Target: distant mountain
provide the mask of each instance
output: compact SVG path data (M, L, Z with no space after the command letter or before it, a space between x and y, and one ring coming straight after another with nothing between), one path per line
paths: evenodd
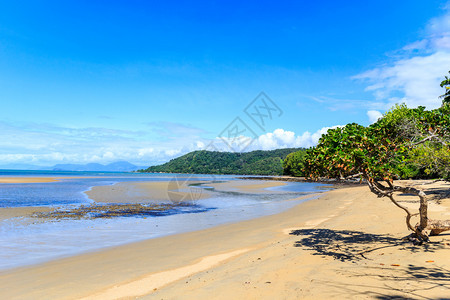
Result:
M288 154L301 150L301 148L288 148L286 149L281 149L266 151L261 150L243 153L207 151L194 151L177 158L171 160L164 164L156 166L152 166L144 170L138 170L142 172L185 173L200 174L228 174L251 175L283 175L283 161Z
M52 170L57 171L86 171L109 172L128 172L138 170L140 167L137 166L125 161L119 161L117 162L111 163L107 165L104 165L96 163L91 163L83 165L81 164L58 164L53 166Z

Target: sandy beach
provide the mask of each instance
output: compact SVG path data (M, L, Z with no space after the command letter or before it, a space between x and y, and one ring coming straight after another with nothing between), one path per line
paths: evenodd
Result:
M147 182L125 183L121 182L110 186L97 186L86 192L89 198L101 203L135 203L162 202L174 199L183 198L194 198L195 200L208 198L210 194L207 190L189 187L188 184L193 184L202 183L193 181L170 184L172 182L162 181L160 182Z
M305 202L283 213L237 223L219 226L203 230L153 239L53 261L39 265L6 271L0 274L0 294L7 299L117 299L121 298L166 299L211 299L211 294L216 299L327 299L334 297L341 299L387 299L392 297L414 299L447 299L450 293L450 235L445 233L433 238L428 246L414 246L400 242L400 238L407 235L402 211L396 208L386 199L380 199L370 193L366 186L337 189L323 194L320 198ZM448 218L450 214L449 200L445 199L429 208L431 217Z
M275 187L282 186L287 184L286 182L278 181L274 181L252 180L251 181L245 180L240 180L236 181L231 181L216 183L208 184L213 187L219 191L226 191L230 192L237 191L235 192L253 193L260 194L265 192L265 189Z
M58 181L58 178L42 177L0 177L0 183L45 183Z
M334 297L341 299L387 299L392 297L414 299L447 299L450 293L450 234L443 234L432 238L432 243L424 247L401 243L399 239L407 234L402 211L396 208L386 199L377 199L365 186L343 188L327 192L317 199L305 202L288 211L279 214L203 230L149 240L58 260L34 266L6 271L0 274L0 289L2 296L11 299L112 299L140 297L144 299L211 299L211 294L216 299L327 299ZM429 208L431 217L449 218L449 200L445 199Z

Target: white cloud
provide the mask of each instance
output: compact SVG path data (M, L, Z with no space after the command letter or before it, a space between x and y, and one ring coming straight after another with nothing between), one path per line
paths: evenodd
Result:
M171 139L155 143L151 136L139 131L124 131L102 128L70 128L38 124L15 124L0 122L0 131L2 135L0 142L0 165L17 164L30 164L42 166L50 166L60 163L108 163L120 160L125 160L140 166L148 166L163 163L171 159L195 150L228 151L240 149L237 145L241 142L251 144L242 151L263 150L269 150L283 148L303 147L307 148L316 145L320 137L329 129L339 127L337 126L322 128L312 133L307 131L300 134L280 128L262 135L254 139L244 136L231 140L225 141L218 137L212 140L197 137L197 131L191 136L181 140ZM231 143L234 148L229 148Z
M335 125L337 126L324 127L312 133L308 131L298 134L292 131L281 129L276 129L272 132L265 133L254 139L247 136L240 136L233 139L231 138L227 139L222 137L218 137L213 140L207 141L205 140L206 147L200 147L202 143L196 143L192 147L179 151L178 155L181 155L191 151L198 150L221 151L226 151L230 152L243 150L244 152L256 150L271 150L283 148L297 148L301 147L306 148L312 147L316 145L323 134L326 134L328 130L344 126L342 125Z
M282 129L277 129L272 133L267 133L259 137L257 141L258 145L264 150L272 149L281 148L295 147L296 141L295 133L291 131L286 131Z
M344 127L341 125L335 125L337 126L325 127L324 127L311 134L311 133L307 131L302 134L302 135L297 137L297 141L298 147L304 147L306 148L311 147L316 145L323 134L326 134L329 129L334 129L340 127Z
M377 109L386 110L395 103L406 103L409 107L425 106L430 109L441 106L441 100L437 97L444 93L439 86L440 82L450 69L450 11L447 5L444 15L433 19L429 22L426 30L427 34L426 38L417 41L403 47L400 53L401 57L386 65L364 72L353 77L353 78L367 81L369 84L366 90L373 92L377 99L386 102Z
M425 40L422 40L416 41L407 45L402 48L402 50L407 51L422 50L426 49L428 45L428 41L424 39Z
M166 150L164 153L168 156L175 156L181 152L181 150L177 149L169 149L171 150Z
M371 124L376 122L377 120L383 116L381 112L374 110L370 110L367 112L368 118L369 116L369 121Z
M333 129L338 127L342 127L342 125L335 125L337 126L325 127L320 129L313 133L307 131L297 136L294 132L281 129L277 129L272 133L267 133L260 136L252 145L252 150L255 149L270 150L282 148L292 148L299 147L308 148L316 145L323 134L326 134L329 129Z
M154 153L154 148L140 148L142 149L138 149L138 153L139 157L143 157Z
M199 136L200 130L192 129L190 133L184 130L182 138L154 142L155 138L152 131L134 131L103 128L75 128L63 127L50 124L23 123L9 123L0 121L0 165L19 164L32 164L40 166L51 166L58 163L109 163L121 160L126 160L132 163L143 166L162 163L181 154L200 148L204 144ZM182 125L178 124L178 128L182 129Z

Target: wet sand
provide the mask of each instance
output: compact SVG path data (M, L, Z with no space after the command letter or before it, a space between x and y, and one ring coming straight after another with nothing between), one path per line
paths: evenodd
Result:
M273 187L282 186L286 185L286 182L276 181L252 180L238 180L234 181L229 181L225 182L215 183L208 184L208 186L214 187L218 191L234 192L249 193L254 193L259 194L267 192L265 189Z
M42 177L0 177L0 183L45 183L58 181L58 178Z
M105 203L137 203L160 202L165 202L173 200L178 200L182 199L187 200L195 200L204 199L210 196L210 194L207 190L188 185L202 183L192 181L181 183L173 183L169 181L163 181L161 182L122 182L109 186L97 186L86 192L89 198L96 202Z
M23 217L27 217L31 216L35 212L46 212L52 210L47 207L10 207L8 208L0 208L0 221L12 218ZM9 184L14 183L12 184L27 183L47 183L54 182L58 181L58 178L42 177L0 177L0 189L2 184Z
M51 211L52 209L48 207L10 207L6 208L0 208L0 221L2 221L8 219L22 217L30 217L33 213L40 212L38 213Z
M205 181L193 181L175 182L171 181L151 182L123 182L115 184L111 186L98 186L94 187L89 191L85 192L89 198L96 202L107 203L129 203L164 202L171 201L176 199L193 200L205 199L211 196L211 192L207 189L196 186L198 184L205 184L206 187L212 187L218 191L248 193L255 194L268 193L264 189L272 187L286 185L284 182L270 181L263 181L233 180L219 183L212 183Z
M211 299L212 294L216 299L353 299L389 299L394 297L411 299L436 298L448 298L450 287L450 234L446 233L431 238L432 242L427 247L400 243L400 238L408 234L404 221L404 214L387 199L381 199L372 194L366 186L338 189L325 193L318 199L307 201L283 213L237 223L219 226L203 230L149 240L58 260L32 267L15 269L0 274L0 294L9 299L108 299L127 298L160 299ZM445 199L430 208L430 216L444 219L449 217L449 199Z

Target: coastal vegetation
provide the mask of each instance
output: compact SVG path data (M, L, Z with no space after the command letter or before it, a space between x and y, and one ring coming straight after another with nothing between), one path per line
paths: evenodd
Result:
M304 161L306 153L306 149L301 149L303 150L298 151L288 154L284 161L283 162L283 172L285 175L298 176L304 176Z
M322 178L331 178L339 180L358 179L368 185L371 191L379 197L386 197L406 213L406 227L414 233L409 237L416 243L429 242L429 235L435 235L450 229L450 221L432 220L428 218L428 197L422 190L412 186L393 184L396 179L434 179L450 181L450 79L446 76L440 85L446 90L442 96L442 106L436 109L428 110L422 106L415 108L409 108L404 104L396 105L373 124L367 126L351 123L328 131L319 141L317 146L309 149L288 148L269 151L254 151L246 153L239 153L204 151L194 151L161 165L150 167L139 172L155 172L209 174L276 175L288 175L318 180ZM401 204L397 199L398 194L411 194L419 197L419 210L414 214L411 209ZM411 219L416 216L420 217L417 225L411 225Z
M299 148L287 148L267 151L260 150L242 153L230 152L206 151L207 150L194 151L177 158L171 160L164 164L147 168L139 171L140 172L186 173L197 174L225 174L248 175L283 175L283 162L290 153L302 153L306 150Z
M289 163L285 162L285 172L295 176L302 175L314 180L321 178L334 178L340 180L358 178L369 186L370 190L379 197L387 197L398 207L405 211L407 228L414 232L411 237L415 243L428 242L428 235L435 235L450 229L450 221L429 220L427 211L428 205L427 195L421 190L415 187L394 184L394 180L405 178L435 178L448 181L450 177L450 111L449 78L445 77L440 86L446 88L445 94L441 96L443 100L442 106L433 110L426 110L424 106L412 109L404 105L396 105L375 123L367 127L352 123L339 128L328 130L327 134L322 136L317 146L307 150L305 154L292 154ZM412 213L410 209L398 202L395 197L399 194L413 194L419 198L419 213ZM411 223L411 218L419 215L419 223L414 227Z

